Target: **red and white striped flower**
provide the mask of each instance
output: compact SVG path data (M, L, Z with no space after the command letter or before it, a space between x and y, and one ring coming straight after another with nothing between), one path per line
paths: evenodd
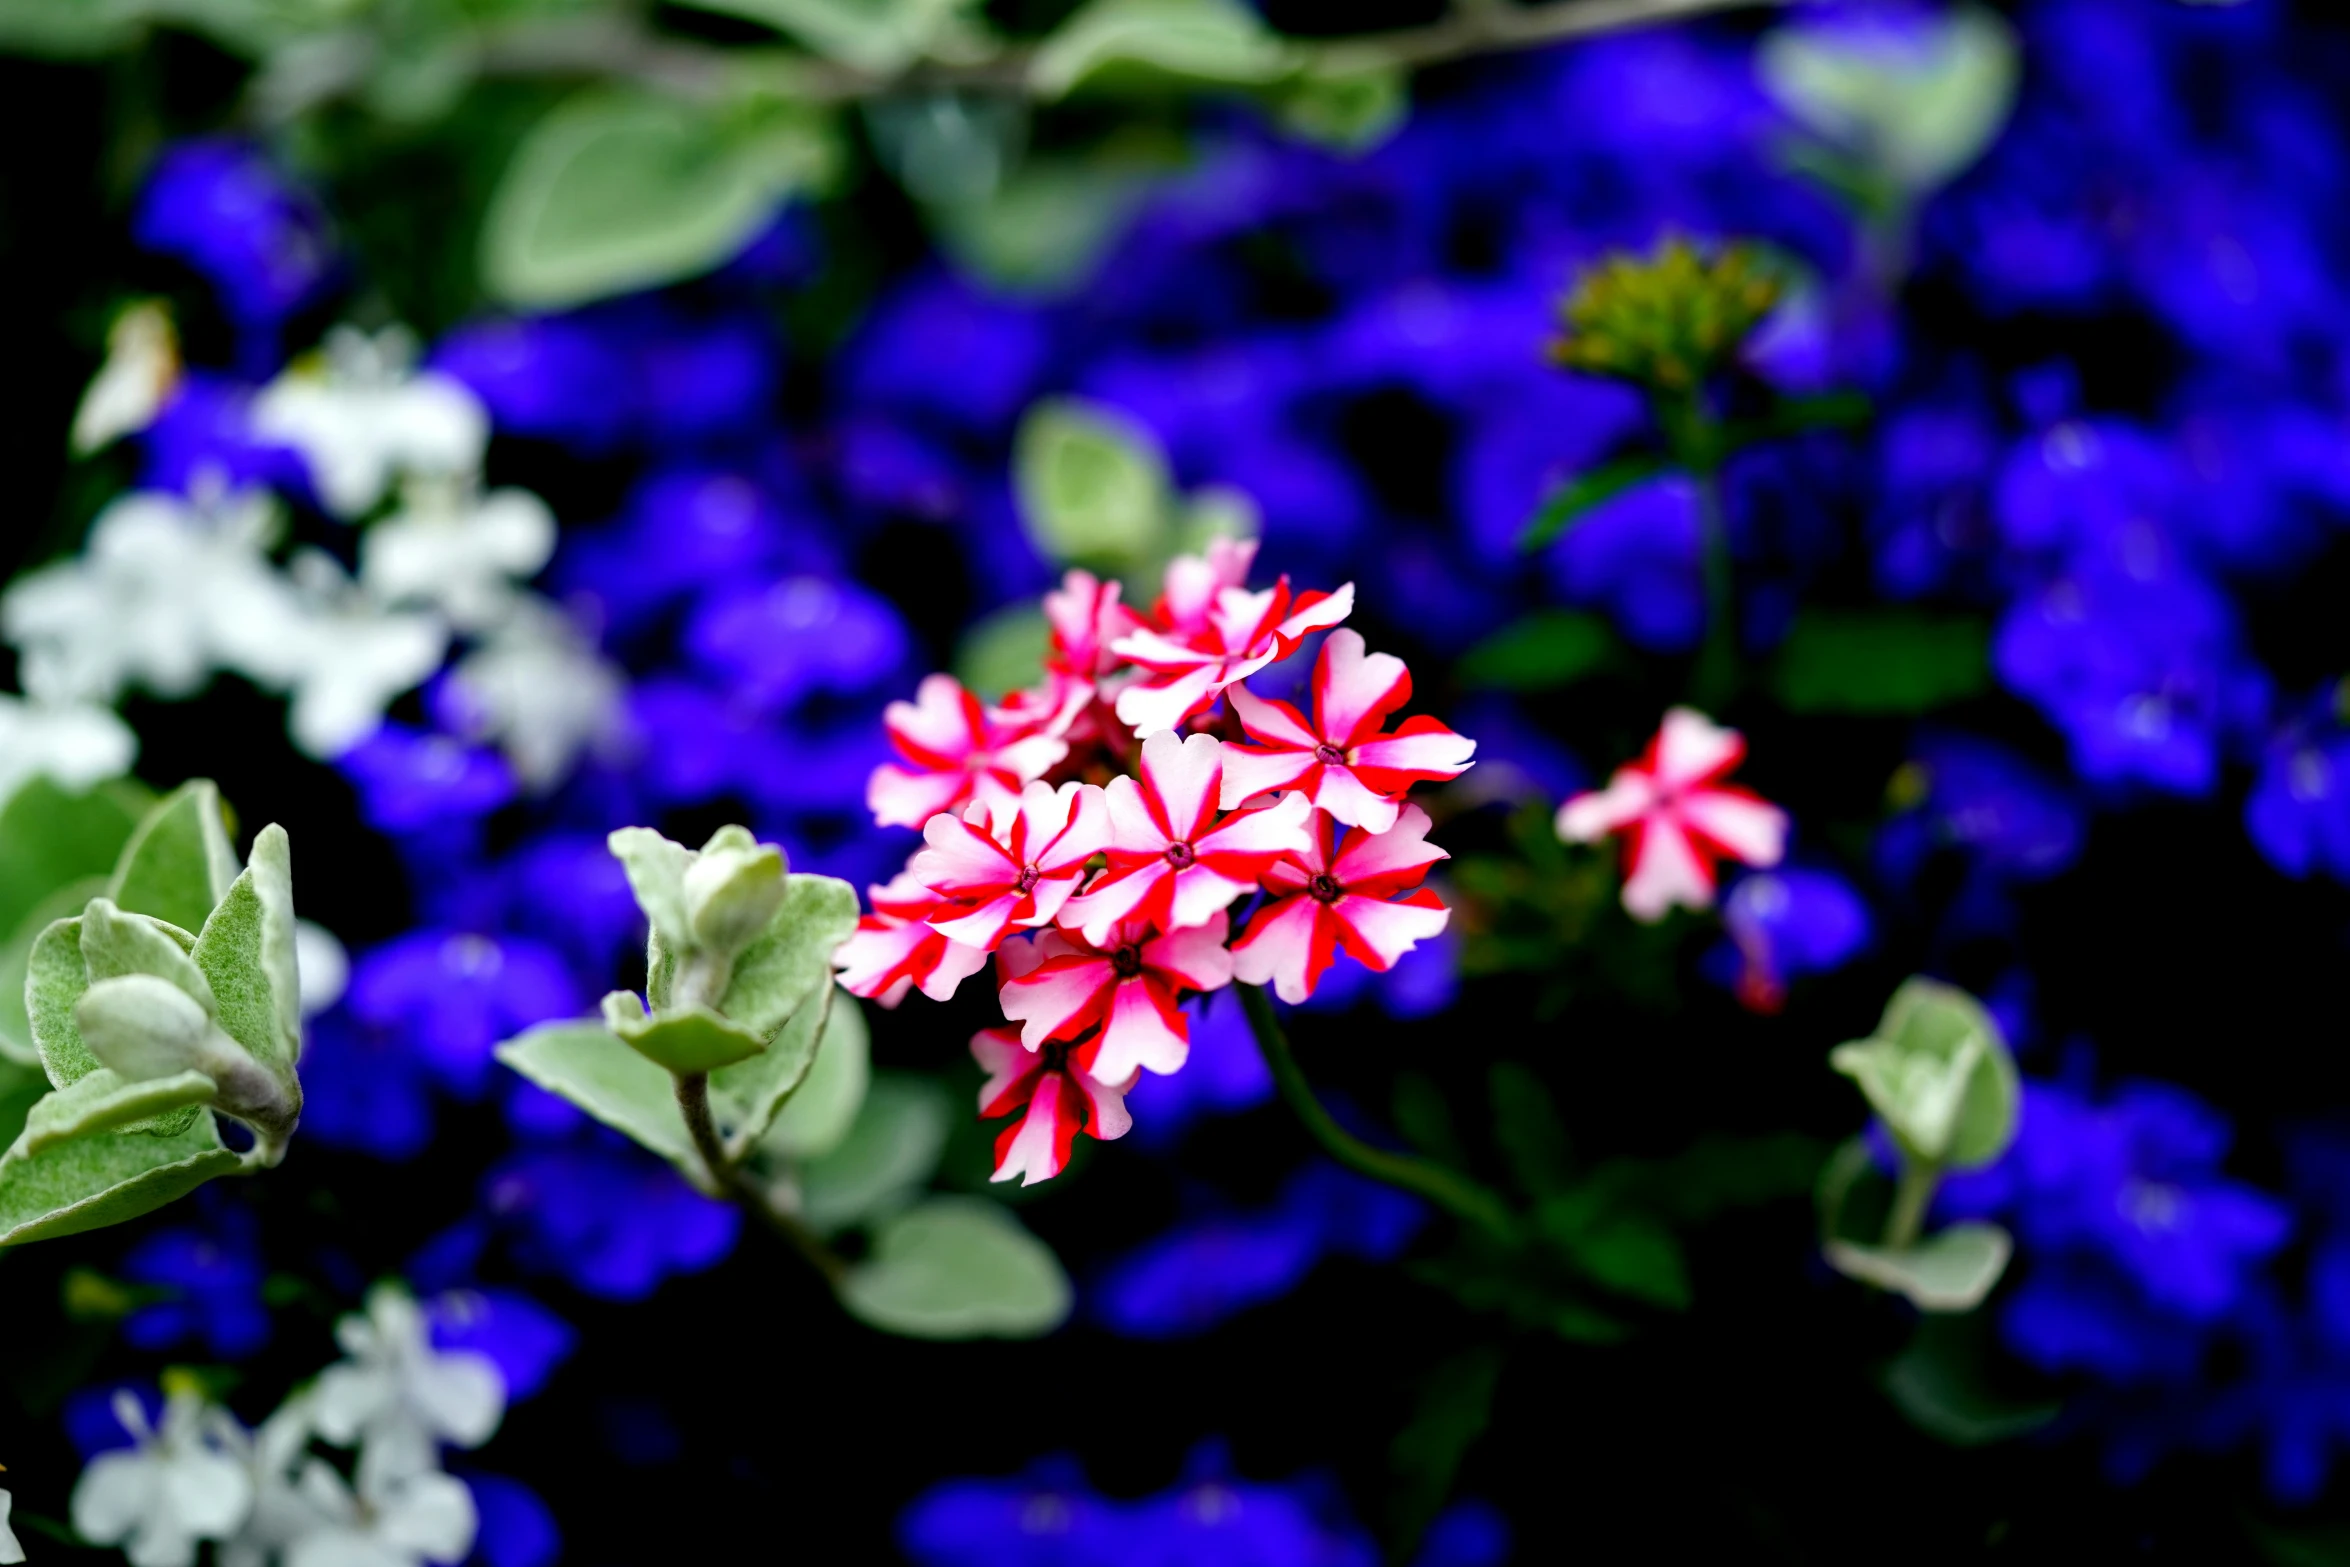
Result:
M887 885L867 888L873 912L860 918L856 930L834 955L840 983L854 995L878 1000L883 1006L894 1008L913 987L937 1002L950 999L962 980L986 965L987 950L956 941L926 922L941 907L941 899L909 871L903 871Z
M984 1120L1026 1110L1020 1120L1002 1130L997 1139L994 1182L1019 1177L1024 1187L1059 1173L1066 1165L1079 1132L1107 1141L1122 1136L1132 1124L1122 1098L1134 1080L1105 1081L1095 1075L1096 1043L1073 1046L1055 1041L1036 1051L1022 1047L1016 1029L1001 1026L973 1036L970 1051L988 1076L979 1093L979 1113Z
M1294 595L1285 575L1272 588L1253 593L1238 585L1219 586L1195 627L1170 618L1167 630L1153 624L1113 641L1110 651L1138 667L1139 674L1117 693L1115 715L1139 736L1173 728L1210 705L1224 689L1294 651L1303 636L1340 624L1352 610L1354 589L1350 582L1333 593L1310 592ZM1162 608L1172 615L1185 606L1162 601Z
M1114 926L1140 918L1165 931L1200 926L1250 889L1281 855L1306 851L1311 807L1302 795L1291 794L1269 807L1219 816L1224 748L1213 736L1160 730L1142 742L1138 777L1115 777L1104 789L1112 825L1107 871L1061 909L1058 923L1081 929L1090 944L1106 946Z
M998 951L1002 1010L1022 1026L1021 1043L1033 1051L1054 1040L1070 1041L1098 1027L1093 1072L1104 1081L1124 1081L1140 1068L1164 1075L1180 1069L1188 1055L1188 1021L1178 1005L1184 992L1218 990L1233 978L1233 957L1224 947L1229 924L1220 910L1198 927L1159 934L1141 920L1119 924L1098 944L1073 931L1057 929L1006 941Z
M1221 591L1228 587L1245 588L1258 546L1256 539L1211 538L1203 555L1179 555L1169 562L1162 576L1161 593L1145 624L1179 640L1204 629Z
M1622 832L1628 873L1621 895L1625 908L1643 922L1659 920L1675 904L1701 910L1713 905L1721 860L1770 867L1783 856L1788 823L1785 813L1746 788L1722 782L1745 759L1744 737L1686 706L1672 709L1639 760L1618 770L1604 790L1588 792L1565 802L1556 817L1559 836L1571 842L1588 842Z
M1111 643L1143 623L1133 610L1121 603L1122 584L1115 579L1104 581L1081 569L1067 571L1059 589L1043 594L1042 605L1050 636L1047 667L1089 682L1116 669L1118 661L1109 651Z
M1231 685L1224 694L1247 735L1259 744L1228 743L1223 754L1222 802L1228 809L1266 790L1295 790L1340 822L1381 834L1395 825L1402 797L1416 782L1450 780L1470 767L1476 745L1425 714L1405 720L1392 735L1381 733L1386 717L1409 700L1413 683L1404 662L1389 654L1367 654L1360 634L1345 628L1332 631L1323 643L1314 672L1311 723L1292 704L1255 697L1244 685Z
M1106 800L1100 787L1072 782L1055 789L1041 781L1028 784L1012 808L991 813L975 804L961 816L942 812L924 824L926 847L909 862L908 873L945 901L926 922L959 944L994 951L1009 927L1049 925L1080 884L1089 861L1109 844L1112 829Z
M883 716L893 746L911 767L886 763L876 768L868 783L867 802L879 825L920 827L941 811L958 811L976 802L993 810L1015 802L1021 789L1065 757L1068 744L1051 729L1051 714L1021 714L1019 723L991 717L976 698L949 675L934 672L920 683L915 702L892 702Z
M1450 913L1435 894L1419 885L1432 865L1450 856L1425 840L1431 821L1418 806L1404 806L1394 826L1383 832L1351 831L1334 856L1332 819L1320 816L1309 852L1284 859L1264 877L1273 901L1261 908L1232 948L1234 977L1248 984L1271 984L1281 1000L1297 1005L1310 997L1341 949L1376 972L1385 972L1420 941L1433 938L1445 928Z

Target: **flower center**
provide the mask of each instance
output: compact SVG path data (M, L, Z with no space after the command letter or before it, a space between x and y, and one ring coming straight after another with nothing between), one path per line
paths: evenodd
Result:
M1050 1073L1065 1070L1068 1056L1072 1047L1069 1042L1058 1040L1048 1040L1040 1047L1041 1071Z
M1168 862L1179 869L1189 866L1195 862L1195 855L1192 846L1184 842L1175 842L1168 845L1164 852L1165 857Z
M1122 978L1131 978L1141 973L1142 963L1139 946L1130 944L1119 947L1112 955L1112 961L1115 972Z
M1041 879L1041 874L1037 867L1030 866L1023 869L1018 879L1016 890L1021 896L1031 893Z
M1308 884L1308 891L1316 900L1326 903L1334 903L1343 895L1344 889L1331 875L1324 873L1314 876Z
M1317 746L1313 754L1317 762L1326 765L1339 765L1344 763L1346 759L1343 751L1335 745L1326 742Z

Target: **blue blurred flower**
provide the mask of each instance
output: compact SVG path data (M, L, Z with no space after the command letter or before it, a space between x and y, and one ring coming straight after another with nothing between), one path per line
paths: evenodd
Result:
M945 268L934 268L908 280L876 307L842 353L849 401L927 417L947 427L994 432L1007 427L1039 390L1051 345L1045 319L1036 308L989 297Z
M668 1165L599 1127L574 1140L524 1147L494 1166L484 1182L484 1203L509 1234L515 1258L527 1267L561 1276L587 1294L614 1300L641 1300L671 1274L701 1271L715 1265L731 1251L739 1228L740 1210L698 1194Z
M164 150L142 188L132 220L133 235L141 247L182 260L211 283L231 321L251 334L263 359L274 346L277 325L321 295L337 268L337 254L322 210L310 196L284 177L261 148L237 138L215 137L180 142Z
M577 1333L568 1323L525 1294L510 1289L466 1288L443 1292L425 1303L426 1322L435 1348L448 1352L463 1350L485 1355L498 1366L510 1404L533 1396L576 1345Z
M434 1121L429 1066L407 1037L360 1026L344 1005L310 1019L301 1067L304 1098L301 1135L324 1146L354 1149L380 1158L403 1161L419 1155L431 1140Z
M1705 628L1698 498L1695 481L1676 473L1639 484L1590 511L1549 554L1550 575L1565 602L1603 609L1632 643L1651 652L1680 652L1696 646Z
M404 1040L445 1088L465 1098L476 1097L487 1083L495 1045L533 1023L578 1014L585 999L556 951L526 938L424 928L361 955L354 964L345 1005L356 1020Z
M1420 1203L1390 1188L1317 1162L1292 1177L1270 1208L1216 1214L1183 1224L1108 1266L1089 1291L1090 1313L1114 1332L1136 1338L1170 1338L1205 1332L1237 1312L1279 1298L1295 1288L1325 1255L1351 1255L1373 1260L1390 1260L1408 1244L1426 1215Z
M1971 866L2002 878L2039 881L2062 871L2076 859L2086 835L2085 813L2064 784L2000 745L1971 736L1945 732L1922 734L1893 788L1902 809L1881 828L1875 853L1880 874L1897 886L1912 882L1930 855L1945 848L1964 851Z
M687 628L684 640L688 651L707 671L725 682L730 695L768 709L784 708L818 692L846 693L867 690L900 675L913 649L902 619L886 600L855 584L804 574L715 594L705 600Z
M550 1509L533 1489L514 1479L465 1469L458 1474L472 1494L479 1520L473 1555L467 1561L482 1567L553 1567L562 1554L563 1535Z
M1729 940L1710 949L1701 966L1707 979L1732 989L1743 1003L1757 1012L1776 1012L1783 1003L1791 980L1837 969L1866 949L1872 937L1873 921L1867 904L1853 884L1831 870L1797 865L1743 874L1722 901L1722 919Z
M268 1267L260 1249L258 1225L250 1211L221 1199L205 1204L204 1222L158 1230L141 1239L126 1256L121 1267L126 1280L167 1292L167 1298L141 1306L122 1322L123 1338L136 1349L155 1352L193 1341L221 1360L241 1360L261 1350L271 1335L271 1320L262 1294Z
M2259 851L2280 870L2302 879L2317 871L2350 882L2350 738L2335 715L2336 693L2329 687L2305 707L2304 716L2288 724L2268 746L2244 809L2247 831Z
M447 736L388 721L335 761L359 792L361 815L371 825L392 834L471 824L514 799L517 786L511 768L496 751L467 744Z
M116 1418L112 1405L117 1393L128 1391L140 1402L151 1428L158 1423L165 1403L159 1389L151 1382L119 1381L79 1390L67 1396L62 1409L62 1419L70 1440L85 1461L103 1452L135 1446L138 1438Z
M155 419L140 436L142 485L191 495L213 484L233 489L259 485L297 498L311 496L309 467L293 448L265 442L254 436L251 417L253 387L199 370L184 373Z
M1200 1116L1232 1114L1266 1102L1272 1095L1274 1084L1235 994L1229 987L1195 999L1189 1007L1189 1053L1180 1073L1143 1075L1126 1096L1135 1121L1130 1134L1146 1147L1171 1147Z

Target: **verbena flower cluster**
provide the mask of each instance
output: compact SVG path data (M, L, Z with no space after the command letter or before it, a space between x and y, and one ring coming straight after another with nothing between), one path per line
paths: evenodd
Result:
M1291 1004L1307 1001L1341 952L1379 973L1444 929L1449 911L1423 880L1445 853L1427 841L1429 817L1405 798L1415 784L1458 778L1471 764L1475 744L1425 714L1390 722L1413 694L1408 668L1340 624L1353 610L1353 584L1328 592L1247 588L1255 543L1219 538L1204 555L1176 557L1147 610L1125 605L1122 584L1076 569L1043 601L1051 639L1044 683L985 704L946 673L926 677L914 703L892 703L885 719L900 760L876 767L866 791L877 824L921 828L926 845L891 882L870 888L872 908L838 958L845 986L892 1007L914 988L942 1001L995 957L1001 1010L1014 1025L976 1035L982 1117L1020 1116L998 1136L995 1179L1033 1183L1062 1171L1078 1135L1115 1140L1132 1126L1124 1099L1142 1073L1175 1074L1190 1053L1185 998L1238 982L1269 986ZM1319 632L1308 712L1249 688ZM1262 898L1238 921L1230 907L1255 893Z

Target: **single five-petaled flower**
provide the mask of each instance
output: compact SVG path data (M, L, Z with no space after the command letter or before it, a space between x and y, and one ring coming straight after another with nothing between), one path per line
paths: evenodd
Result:
M1067 782L1057 790L1042 782L1029 783L1012 809L989 812L975 804L961 817L945 812L931 818L923 831L928 846L910 861L909 873L946 901L926 922L952 940L985 951L994 950L1010 927L1049 925L1077 889L1090 860L1110 843L1111 825L1104 792L1095 786Z
M1282 854L1305 850L1311 805L1301 794L1290 793L1269 807L1218 816L1223 774L1222 744L1210 735L1181 736L1164 729L1143 741L1138 777L1117 776L1104 789L1112 825L1107 871L1061 909L1059 923L1081 929L1090 944L1103 947L1118 924L1140 918L1165 931L1199 926L1251 888Z
M1296 790L1341 823L1382 834L1395 825L1402 796L1417 782L1450 780L1469 766L1476 745L1425 714L1405 720L1392 735L1381 733L1386 717L1409 700L1413 684L1403 661L1388 654L1367 654L1360 634L1344 628L1330 632L1319 654L1314 676L1311 723L1292 704L1259 698L1239 684L1226 689L1226 699L1254 745L1232 743L1223 750L1222 803L1229 809L1266 790Z
M1676 903L1698 910L1713 905L1721 860L1766 867L1777 863L1785 850L1787 815L1748 789L1723 782L1746 756L1743 737L1685 706L1671 709L1641 758L1617 771L1606 788L1577 796L1560 807L1556 826L1562 839L1587 843L1618 832L1624 835L1628 872L1622 892L1623 906L1639 920L1657 921Z
M1232 979L1233 957L1224 946L1229 924L1220 910L1200 926L1159 935L1140 920L1115 926L1099 944L1068 930L1047 930L1033 940L1008 940L997 955L1004 978L1000 998L1005 1016L1022 1025L1021 1042L1032 1051L1054 1040L1074 1040L1096 1028L1094 1070L1104 1081L1125 1081L1140 1067L1164 1075L1179 1070L1189 1055L1188 1023L1178 1004L1183 992L1218 990Z
M986 964L987 950L956 941L926 921L942 908L943 900L908 869L887 884L867 888L873 912L860 918L856 929L833 957L841 984L854 995L878 1000L885 1007L894 1007L916 986L932 1000L947 1001L964 979Z
M1307 852L1282 859L1263 879L1272 900L1256 914L1232 948L1234 977L1248 984L1271 984L1280 999L1295 1005L1309 998L1341 949L1376 972L1384 972L1420 942L1443 931L1450 914L1434 892L1419 886L1431 865L1450 856L1425 840L1431 821L1418 806L1404 806L1394 826L1383 832L1352 831L1333 855L1333 825L1327 815L1317 819L1314 841Z
M918 685L916 702L891 702L884 713L885 726L894 747L909 766L886 763L876 768L868 782L867 802L879 825L920 827L941 811L958 811L976 802L992 810L1016 802L1021 789L1067 755L1067 743L1051 730L1051 714L1023 714L1027 722L1009 723L987 712L978 699L947 674L931 674Z
M1033 1051L1021 1045L1018 1029L1000 1027L978 1033L970 1042L973 1055L988 1076L979 1093L979 1113L984 1120L1025 1110L1024 1116L998 1134L994 1181L1020 1178L1024 1186L1052 1177L1065 1167L1079 1131L1106 1141L1122 1136L1132 1125L1122 1099L1134 1076L1106 1080L1098 1075L1099 1040L1074 1045L1054 1040Z

